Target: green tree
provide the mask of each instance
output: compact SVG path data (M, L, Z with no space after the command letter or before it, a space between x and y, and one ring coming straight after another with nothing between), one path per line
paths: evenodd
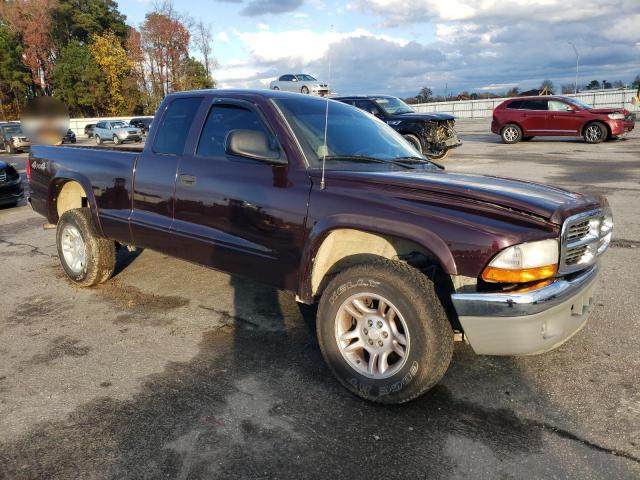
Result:
M63 48L56 62L53 73L53 95L65 103L68 107L71 115L76 116L94 116L105 113L107 109L108 100L107 85L105 77L87 47L76 40L72 40L67 46Z
M180 88L184 90L211 88L215 85L214 81L208 76L205 66L198 60L192 57L188 57L183 60L180 68L181 72Z
M27 98L30 92L31 80L31 76L28 70L21 61L22 52L22 48L18 39L6 26L0 24L0 120L14 119L18 117L21 107Z
M631 84L632 87L635 88L640 88L640 75L636 75L635 79L634 80Z
M125 22L126 16L119 12L117 3L112 0L58 0L58 4L52 14L52 36L60 49L67 45L73 38L85 44L89 43L92 35L100 35L107 31L111 31L122 41L126 39L127 27Z
M597 90L601 88L600 83L598 80L593 80L588 84L587 84L585 88L588 90Z

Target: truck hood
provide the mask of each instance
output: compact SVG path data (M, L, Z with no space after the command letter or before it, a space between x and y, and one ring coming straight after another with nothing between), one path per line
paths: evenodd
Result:
M409 189L451 198L463 198L471 201L494 205L541 218L549 222L559 225L568 217L578 212L589 210L607 204L606 199L601 196L589 196L537 183L496 177L426 170L396 171L349 171L334 170L325 172L329 183L332 179L354 182L358 184L374 184L382 196L386 190L390 195L396 189Z
M443 121L452 120L455 118L452 115L443 113L429 113L413 112L411 113L407 113L391 115L386 118L388 120L397 120L420 121Z

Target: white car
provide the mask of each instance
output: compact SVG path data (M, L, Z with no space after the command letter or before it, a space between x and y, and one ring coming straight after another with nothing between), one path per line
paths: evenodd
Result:
M304 94L312 94L321 96L325 96L330 93L328 85L321 82L312 76L307 74L285 74L270 83L270 89L301 93Z
M113 141L116 145L129 141L141 142L142 138L142 131L138 128L130 126L129 124L121 120L108 120L96 123L93 133L97 144L99 145L106 141Z

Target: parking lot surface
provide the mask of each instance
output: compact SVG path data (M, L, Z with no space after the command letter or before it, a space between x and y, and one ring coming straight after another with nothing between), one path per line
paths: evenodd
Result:
M353 396L338 384L322 361L314 332L313 308L297 306L294 296L146 250L138 254L120 253L117 276L96 289L78 289L65 278L57 260L54 230L42 230L43 218L33 213L25 202L16 208L0 209L0 479L271 478L531 478L640 479L640 201L640 135L637 131L625 139L591 146L575 139L546 139L505 146L489 130L489 119L458 123L464 145L443 162L448 170L514 177L608 196L615 216L614 243L604 259L599 294L591 320L581 332L560 348L545 355L529 357L477 357L466 344L457 343L451 367L441 383L423 397L402 406L376 406ZM8 158L24 173L26 153Z

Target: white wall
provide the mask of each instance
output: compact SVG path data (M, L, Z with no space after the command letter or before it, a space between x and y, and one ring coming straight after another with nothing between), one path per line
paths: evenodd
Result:
M458 118L476 118L491 117L493 109L507 98L496 98L498 99L481 100L455 101L427 103L412 105L415 110L421 112L438 112L451 114ZM634 88L625 90L603 91L565 95L568 97L573 97L596 108L608 107L625 108L631 111L640 112L639 105L634 105L630 102L637 92Z

